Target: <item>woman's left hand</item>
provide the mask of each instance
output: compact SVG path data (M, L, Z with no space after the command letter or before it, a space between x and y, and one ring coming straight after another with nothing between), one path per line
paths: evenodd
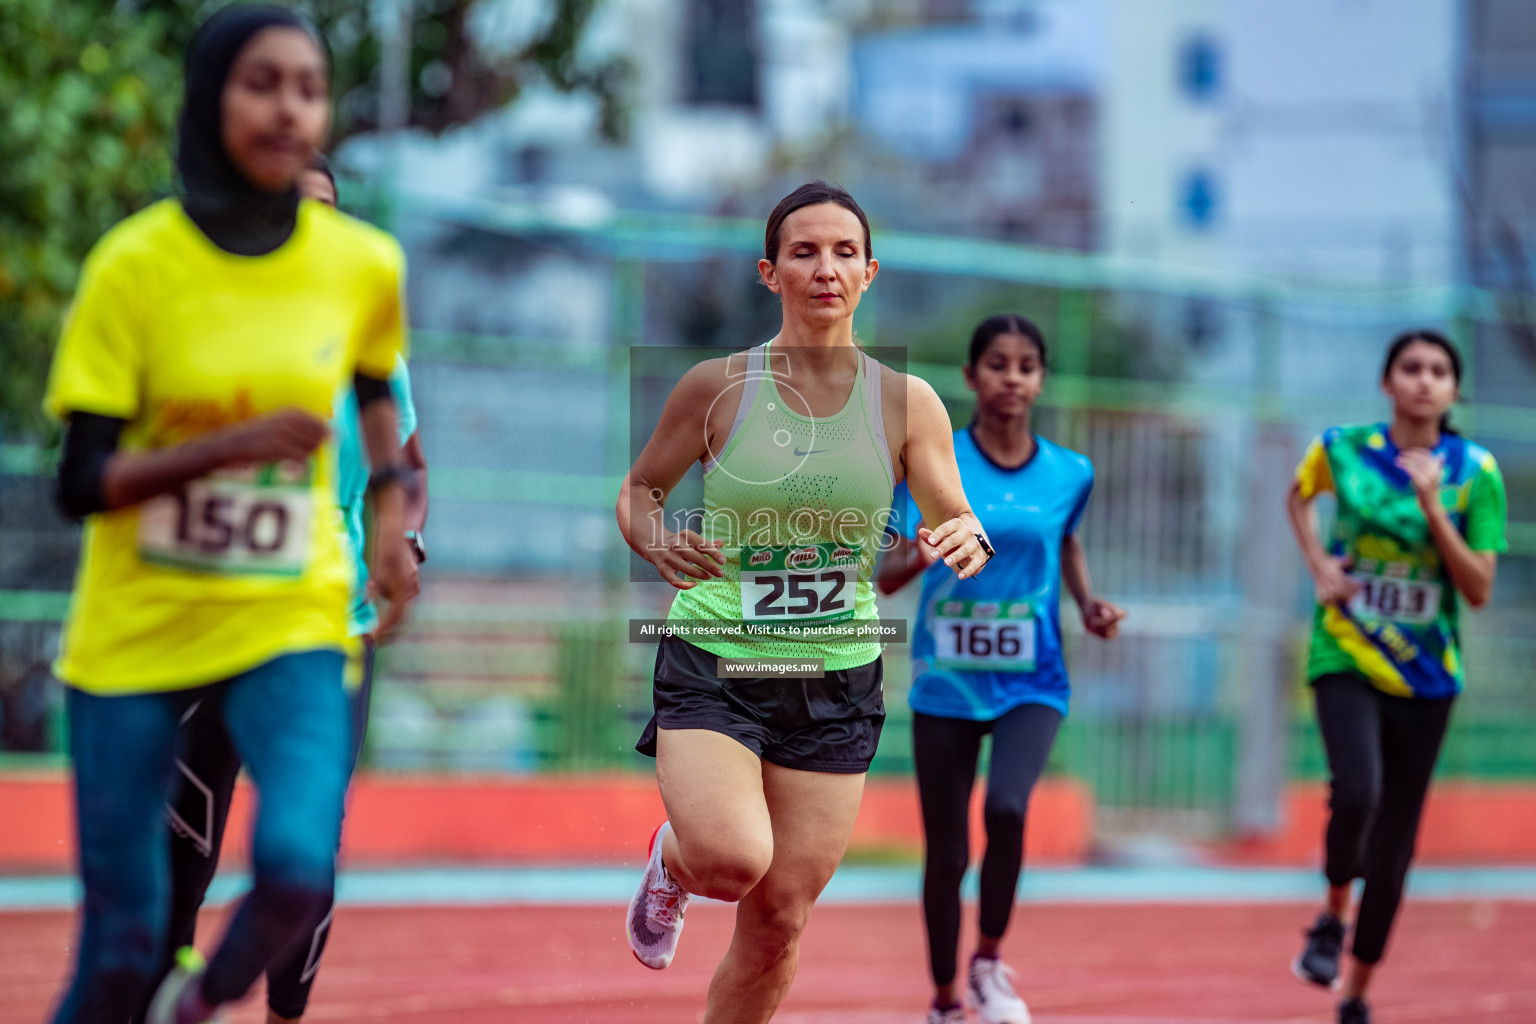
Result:
M1126 617L1126 611L1113 603L1102 599L1092 598L1081 608L1083 625L1087 631L1104 639L1112 639L1117 635L1119 623Z
M946 564L962 579L974 577L990 559L978 538L980 524L972 517L962 515L944 522L936 530L918 529L919 542L932 545Z
M1438 502L1444 464L1444 459L1431 454L1427 449L1413 448L1402 451L1396 459L1396 463L1409 477L1415 492L1421 504L1431 508Z

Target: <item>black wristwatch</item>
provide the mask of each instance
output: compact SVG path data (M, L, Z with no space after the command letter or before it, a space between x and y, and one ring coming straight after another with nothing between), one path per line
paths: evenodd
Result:
M995 551L984 534L977 532L974 535L982 549L987 555L989 560L995 556Z
M404 536L418 565L428 560L423 536L420 531L410 530L404 532Z

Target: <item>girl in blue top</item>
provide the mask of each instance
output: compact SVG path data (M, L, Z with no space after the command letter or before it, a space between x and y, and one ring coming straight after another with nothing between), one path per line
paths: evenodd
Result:
M935 994L928 1024L964 1024L955 976L961 912L960 885L969 861L967 813L983 735L993 735L985 808L987 843L980 874L980 938L967 978L972 1001L983 1024L1028 1024L1028 1010L1010 985L1011 970L998 959L1022 864L1024 824L1030 791L1042 771L1068 703L1069 686L1062 656L1059 614L1061 580L1065 579L1088 631L1108 640L1116 635L1124 610L1094 596L1083 549L1075 534L1094 481L1089 460L1032 433L1031 411L1046 378L1046 344L1037 326L1022 317L1004 314L984 320L973 333L964 378L977 397L975 419L954 437L963 485L988 525L996 554L985 577L961 580L935 564L936 553L903 486L894 493L892 527L898 538L877 579L883 592L893 593L921 573L923 587L913 649L914 756L926 838L923 900Z

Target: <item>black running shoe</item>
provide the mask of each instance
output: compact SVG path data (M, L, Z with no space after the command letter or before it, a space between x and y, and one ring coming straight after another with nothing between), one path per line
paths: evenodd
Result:
M1371 1016L1369 1007L1361 998L1354 998L1344 1002L1339 1005L1337 1018L1338 1024L1371 1024Z
M1339 975L1339 966L1346 928L1340 919L1325 911L1319 915L1313 927L1306 931L1306 945L1292 965L1293 974L1303 981L1327 988L1334 987Z

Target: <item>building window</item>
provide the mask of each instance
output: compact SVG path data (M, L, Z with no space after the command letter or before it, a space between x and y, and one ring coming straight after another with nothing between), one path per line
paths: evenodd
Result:
M1217 95L1220 86L1221 56L1216 41L1208 35L1198 34L1185 41L1181 48L1178 64L1179 85L1184 94L1193 101L1200 102L1211 100Z
M752 0L690 0L686 8L688 16L688 61L685 97L688 102L698 104L716 104L756 109L759 105L757 70L756 5Z
M1020 100L1001 103L997 111L997 126L1002 136L1015 141L1022 141L1030 135L1033 127L1033 119L1028 105Z
M1195 169L1186 175L1181 185L1180 202L1187 223L1198 229L1208 228L1214 222L1217 213L1219 194L1213 174L1206 169Z

